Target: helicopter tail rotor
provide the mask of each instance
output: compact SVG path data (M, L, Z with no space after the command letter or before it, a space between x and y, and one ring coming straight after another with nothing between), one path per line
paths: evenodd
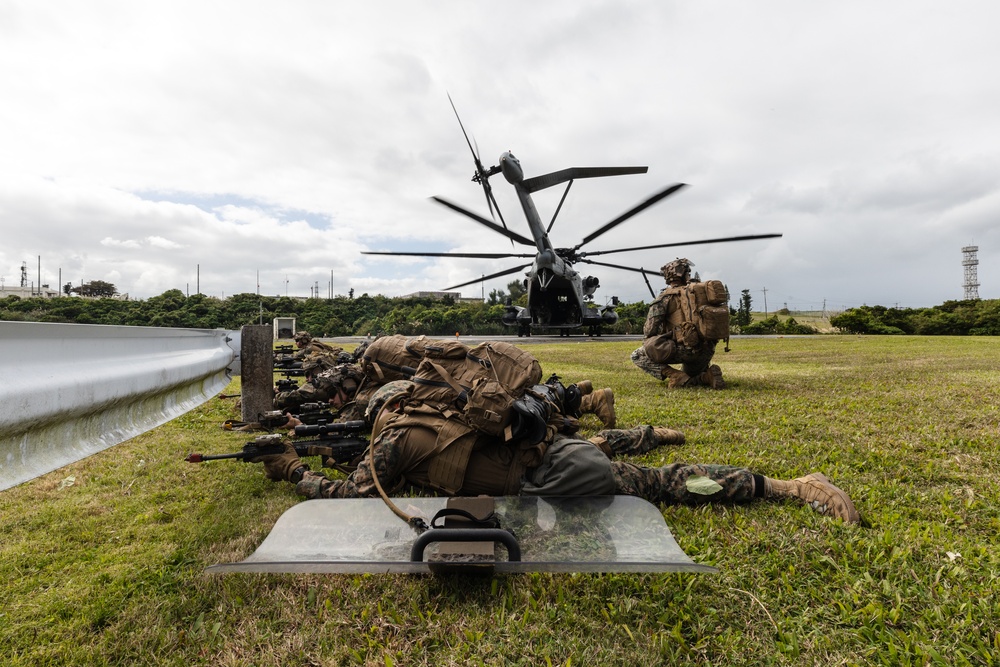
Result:
M500 172L500 166L493 166L488 169L484 168L479 156L478 145L474 147L465 129L452 99L449 93L448 98L473 157L476 170L471 180L480 184L483 190L491 217L495 214L500 220L503 229L507 230L506 224L492 191L492 187L489 183L489 177Z

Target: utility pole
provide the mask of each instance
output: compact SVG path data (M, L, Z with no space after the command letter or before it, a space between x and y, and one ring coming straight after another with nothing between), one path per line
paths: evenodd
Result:
M762 287L763 296L765 311L765 320L768 316L768 311L766 298L766 294L767 290L765 286L763 289Z

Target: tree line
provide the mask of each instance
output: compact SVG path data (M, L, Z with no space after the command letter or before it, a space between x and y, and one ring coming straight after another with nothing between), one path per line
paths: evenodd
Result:
M889 308L882 306L865 306L849 309L838 315L830 318L831 325L846 333L869 334L957 335L1000 335L1000 299L986 300L971 300L949 301L937 306L926 308Z
M322 337L390 334L447 336L508 334L512 331L500 322L507 302L524 307L528 302L520 281L513 281L506 290L493 290L485 302L427 298L408 298L349 294L331 299L302 299L241 293L223 299L199 294L187 296L177 288L144 300L66 297L25 299L14 295L0 299L0 321L20 321L220 329L234 330L249 324L269 324L277 317L295 317L296 327ZM849 309L829 320L841 334L1000 335L1000 300L949 301L931 308L905 309L870 306ZM737 334L819 334L818 329L797 322L786 310L754 322L750 290L743 290L736 308L730 307L732 333ZM609 334L641 334L649 305L648 301L618 305L619 322L602 329Z
M185 296L182 291L175 289L144 300L125 300L110 298L85 299L76 297L38 298L21 299L15 295L0 299L0 320L89 324L221 329L233 330L249 324L269 324L277 317L296 317L296 328L322 337L389 334L451 336L457 333L484 335L511 333L501 322L507 295L502 290L487 302L469 302L450 299L387 297L382 295L340 296L333 299L300 299L244 293L221 299L200 294ZM608 333L641 333L648 305L641 303L620 305L617 309L620 319L618 323L604 329ZM526 305L526 296L515 291L514 305Z

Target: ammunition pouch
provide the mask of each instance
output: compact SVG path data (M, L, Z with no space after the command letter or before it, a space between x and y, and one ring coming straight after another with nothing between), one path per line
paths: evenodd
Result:
M673 339L671 334L663 334L646 338L642 344L648 358L655 363L661 364L672 363L676 348L676 344Z
M684 346L690 348L694 348L698 347L702 340L697 327L695 323L691 321L686 321L674 328L673 334L675 341Z
M724 306L717 306L707 305L699 307L699 311L700 317L698 321L699 328L699 332L703 338L710 340L717 340L728 339L730 334L729 328L730 320L730 314L728 308Z

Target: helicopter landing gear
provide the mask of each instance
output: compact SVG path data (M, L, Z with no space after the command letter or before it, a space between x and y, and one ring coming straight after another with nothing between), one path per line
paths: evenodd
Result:
M531 331L530 326L523 325L518 326L517 335L519 338L523 336L524 337L531 337Z
M602 333L600 325L591 325L588 329L588 336L593 337L601 337Z

